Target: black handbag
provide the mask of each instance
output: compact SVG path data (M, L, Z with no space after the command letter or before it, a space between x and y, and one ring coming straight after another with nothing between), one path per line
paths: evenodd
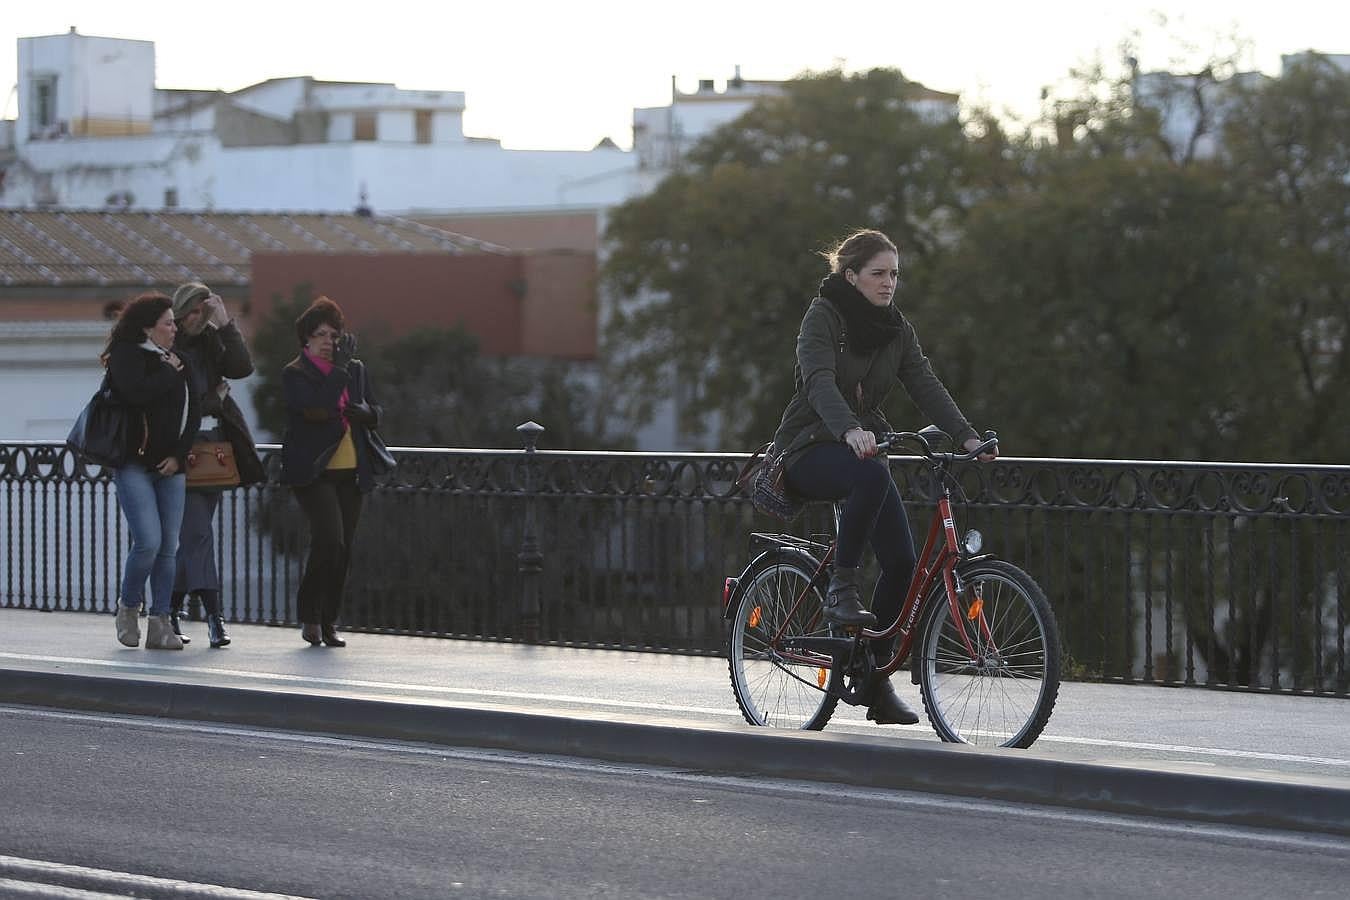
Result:
M387 474L396 468L397 462L378 433L374 428L363 428L362 432L369 452L372 470L377 477Z
M743 491L748 489L750 501L756 510L784 522L794 521L804 509L806 502L789 491L786 481L786 469L783 455L773 443L769 442L757 449L738 474L736 481L739 489Z
M106 374L103 383L81 412L66 440L66 446L85 462L109 468L121 468L132 458L129 449L133 443L133 429L140 429L139 446L135 453L137 457L144 455L148 442L148 432L144 413L139 414L118 401Z

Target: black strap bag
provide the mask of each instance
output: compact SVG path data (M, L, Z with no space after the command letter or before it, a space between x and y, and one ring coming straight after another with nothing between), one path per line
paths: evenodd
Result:
M66 446L85 462L109 468L119 468L127 464L132 456L131 448L139 443L134 456L144 455L148 441L148 432L144 414L139 414L117 400L106 374L102 385L82 410L66 440ZM133 435L136 429L140 430L140 435Z
M772 441L759 447L739 472L736 481L739 490L748 492L752 504L756 510L784 522L791 522L798 518L807 503L790 492L787 485L784 457Z
M369 452L372 471L376 476L381 476L392 472L397 466L397 462L385 444L378 432L373 428L368 427L361 429Z

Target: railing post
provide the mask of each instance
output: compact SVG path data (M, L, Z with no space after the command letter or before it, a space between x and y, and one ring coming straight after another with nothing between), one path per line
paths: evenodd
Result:
M524 443L525 460L524 465L524 515L520 550L518 554L518 572L521 577L521 594L519 600L519 618L522 638L529 643L537 643L539 638L541 605L540 598L540 579L543 559L536 536L537 524L535 486L535 454L538 437L546 429L532 420L516 427Z

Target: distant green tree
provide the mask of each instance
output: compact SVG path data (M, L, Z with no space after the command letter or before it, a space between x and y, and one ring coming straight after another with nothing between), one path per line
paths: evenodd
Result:
M824 268L814 252L852 226L878 227L898 240L905 274L898 297L940 373L976 424L999 426L1018 454L1341 460L1350 452L1350 438L1332 411L1350 386L1347 160L1348 74L1316 56L1284 77L1255 84L1231 78L1232 61L1219 61L1175 85L1172 110L1195 115L1192 133L1179 132L1133 95L1130 79L1085 72L1081 96L1059 101L1052 112L1058 139L1005 134L984 114L965 123L923 121L901 101L910 87L895 70L809 76L704 140L653 193L615 209L606 235L612 251L603 276L618 311L606 336L628 415L639 422L679 389L685 397L683 429L695 433L720 413L726 446L749 446L770 433L792 388L792 345L799 319ZM1214 138L1218 156L1198 154L1199 136ZM914 417L897 394L898 422Z
M797 326L826 268L817 253L855 227L880 227L901 244L904 268L940 251L968 210L985 194L1002 190L1011 153L993 120L982 120L973 137L955 121L927 121L904 102L920 89L894 70L879 69L856 75L829 72L790 82L783 97L763 100L738 120L701 141L679 169L648 195L615 209L606 234L611 250L602 278L617 306L605 339L614 381L625 387L616 400L633 421L642 421L677 387L696 401L684 405L682 428L696 434L718 413L731 446L750 446L771 432L792 389L792 350Z
M605 449L625 444L625 437L605 434L595 420L595 379L582 364L546 358L493 358L481 356L478 339L460 327L452 329L420 329L358 353L367 361L386 412L381 430L387 441L401 445L518 448L522 444L516 426L530 419L546 426L539 446L563 449Z
M1219 167L1110 157L1076 161L1043 176L1039 189L984 205L967 223L961 241L935 267L926 290L924 334L942 346L941 369L948 384L974 421L996 423L1007 439L1006 451L1025 455L1157 458L1266 458L1287 452L1285 399L1297 376L1289 356L1269 352L1279 315L1264 286L1275 238L1268 204L1231 183Z
M1279 318L1270 336L1274 353L1287 359L1295 374L1291 385L1279 386L1280 402L1286 405L1286 454L1278 458L1342 462L1350 457L1350 429L1345 428L1343 415L1350 390L1350 178L1350 74L1319 54L1309 54L1278 78L1242 92L1239 106L1226 118L1223 136L1229 177L1261 196L1273 226L1260 283L1265 298Z

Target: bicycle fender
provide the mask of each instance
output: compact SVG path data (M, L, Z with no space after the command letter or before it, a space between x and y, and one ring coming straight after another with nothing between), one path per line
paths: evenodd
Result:
M784 545L780 545L763 551L754 557L737 577L737 582L723 611L723 620L730 620L741 601L747 580L746 576L758 567L776 559L793 559L802 563L813 571L819 567L820 561L803 549Z

